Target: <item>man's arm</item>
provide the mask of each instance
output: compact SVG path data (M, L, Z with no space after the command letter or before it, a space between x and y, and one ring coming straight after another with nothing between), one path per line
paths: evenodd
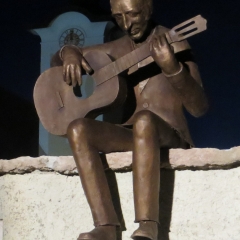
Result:
M126 43L126 38L122 38L111 42L81 48L74 46L65 46L52 57L51 63L51 67L58 66L63 66L63 71L65 82L68 84L73 84L74 86L78 83L80 86L82 81L81 75L87 73L91 73L92 69L84 58L84 55L91 51L101 51L109 55L114 60L121 56L126 52L129 47Z
M191 56L191 51L190 47L186 41L179 43L175 43L173 47L169 45L164 34L153 38L151 45L151 49L152 55L155 61L161 68L163 73L169 81L180 97L183 104L189 113L196 117L202 116L208 109L208 105L206 96L202 87L202 83L198 69L197 65L192 61ZM176 54L173 52L177 52Z
M208 107L208 103L204 91L200 82L200 76L198 71L197 66L194 62L183 62L181 66L181 70L178 74L174 75L166 75L167 78L173 87L178 93L181 99L183 104L189 113L191 113L193 116L198 117L202 116L207 111Z

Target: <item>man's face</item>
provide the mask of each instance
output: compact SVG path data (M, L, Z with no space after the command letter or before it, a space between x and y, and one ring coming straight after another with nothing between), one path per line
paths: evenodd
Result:
M112 16L116 19L116 21L121 29L128 34L131 39L135 41L139 40L144 34L147 28L150 15L150 9L145 9L148 8L147 4L143 4L145 0L110 0L112 12Z

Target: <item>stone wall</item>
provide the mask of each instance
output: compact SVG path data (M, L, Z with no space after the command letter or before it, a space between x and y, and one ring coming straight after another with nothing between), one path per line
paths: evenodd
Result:
M194 149L184 150L178 149L167 152L162 156L163 162L161 172L160 213L161 226L159 240L240 240L240 146L229 150L207 149ZM72 157L51 157L43 156L38 158L23 157L11 160L0 160L0 217L3 221L4 240L76 240L80 232L91 230L93 225L89 208L86 201ZM134 222L132 187L131 152L106 155L109 167L106 171L109 183L114 190L112 194L117 211L122 223L122 229L126 226L127 230L122 232L122 240L130 239L131 232L138 227ZM121 202L121 209L118 199L119 194Z

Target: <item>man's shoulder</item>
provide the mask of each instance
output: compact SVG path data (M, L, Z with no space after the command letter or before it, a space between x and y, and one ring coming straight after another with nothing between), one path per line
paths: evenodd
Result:
M161 25L157 25L155 28L155 33L158 34L162 34L168 32L170 29Z
M173 46L174 50L175 53L190 49L191 49L191 47L188 42L187 40L182 40L184 41L172 43L171 45ZM160 35L161 35L169 31L170 31L170 29L160 25L158 25L155 29L155 34Z

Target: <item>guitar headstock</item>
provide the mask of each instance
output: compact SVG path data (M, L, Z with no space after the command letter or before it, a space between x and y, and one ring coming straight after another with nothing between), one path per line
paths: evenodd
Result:
M207 29L207 20L202 17L201 15L197 15L197 16L190 19L176 26L166 33L166 37L169 43L170 44L174 42L182 41L183 40L190 37Z

